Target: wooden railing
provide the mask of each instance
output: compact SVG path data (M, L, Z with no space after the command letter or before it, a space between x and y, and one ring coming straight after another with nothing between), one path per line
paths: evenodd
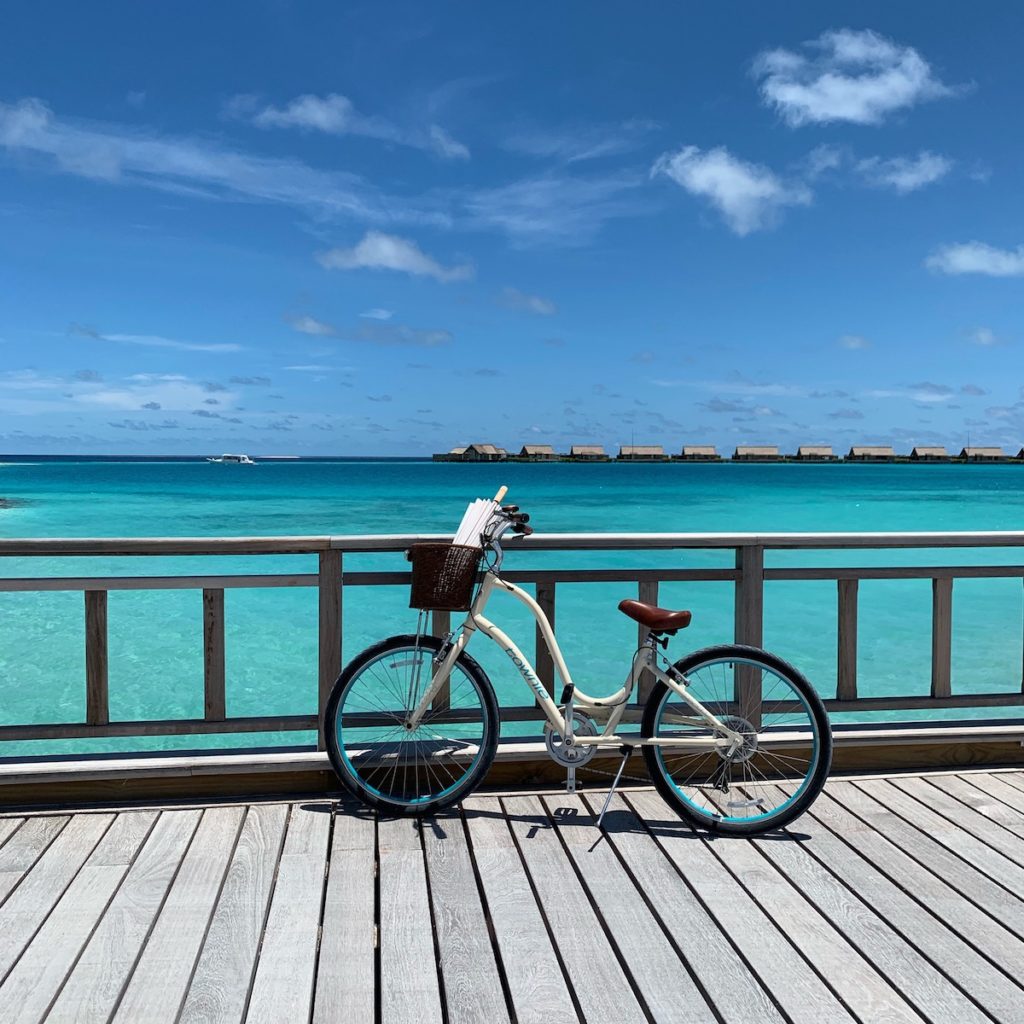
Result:
M33 539L0 540L0 558L206 556L317 555L317 573L0 578L0 592L82 591L85 598L85 721L0 726L0 740L55 740L102 737L240 733L320 730L320 713L230 717L225 694L225 590L247 588L316 588L319 596L318 706L321 713L343 663L343 596L351 587L408 585L407 571L344 571L344 556L378 552L402 552L415 541L445 539L434 536L371 536L275 537L271 538ZM590 534L536 535L516 545L526 551L733 551L733 568L604 568L507 570L509 580L535 585L538 601L554 622L558 583L619 582L635 584L640 600L657 603L660 584L668 582L732 582L735 587L735 641L761 646L764 626L764 584L768 581L835 581L837 588L837 691L826 703L833 712L1024 705L1022 688L998 693L951 693L952 598L954 580L968 578L1024 578L1024 565L929 565L765 567L766 551L861 551L885 549L1016 549L1024 547L1024 532L971 533L749 534ZM204 703L203 718L109 721L107 594L112 591L184 590L202 592ZM930 579L932 584L931 694L863 698L858 691L858 588L861 580ZM552 689L554 668L538 628L535 663L540 678ZM535 706L502 707L503 721L537 719ZM431 632L443 636L453 623L450 613L433 614Z

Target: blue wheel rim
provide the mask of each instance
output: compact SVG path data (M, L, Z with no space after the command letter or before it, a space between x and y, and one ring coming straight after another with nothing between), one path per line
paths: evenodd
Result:
M749 665L769 674L787 684L791 698L799 701L810 727L811 751L800 785L788 798L764 813L741 816L731 816L694 802L676 781L665 760L664 748L658 745L654 748L658 764L664 777L678 798L700 818L727 823L760 824L782 816L799 801L811 783L820 758L820 736L811 708L803 694L782 674L770 666L752 659L721 657L701 662L693 672L717 665ZM662 719L673 697L680 708L684 703L670 689L663 697L655 719L654 736L662 735ZM785 780L767 779L773 783Z

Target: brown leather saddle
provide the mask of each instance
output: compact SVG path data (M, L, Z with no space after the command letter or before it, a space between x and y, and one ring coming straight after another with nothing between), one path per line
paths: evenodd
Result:
M661 633L673 632L686 627L690 624L692 616L689 610L669 610L634 600L627 600L619 602L618 609L630 618L654 632Z

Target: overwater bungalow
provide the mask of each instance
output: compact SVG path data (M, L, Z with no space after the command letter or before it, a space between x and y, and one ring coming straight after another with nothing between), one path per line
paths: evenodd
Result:
M895 462L896 456L892 446L852 446L846 457L846 461L875 462Z
M909 458L913 461L923 461L928 462L949 461L951 457L944 446L915 446L912 450Z
M777 446L751 446L738 446L735 450L733 457L733 461L779 461L781 458L779 450Z
M491 444L483 444L475 443L467 446L463 449L461 455L454 461L465 461L469 462L484 461L501 461L507 458L507 450Z
M968 462L989 462L1006 461L1008 458L1002 448L997 446L991 446L973 447L963 447L958 458L963 461Z
M627 461L665 461L667 458L661 445L625 445L621 447L617 459Z
M716 447L711 445L684 445L680 455L673 456L673 459L683 461L719 461L723 458L717 451Z
M804 445L799 447L796 454L793 458L797 461L812 461L816 462L833 461L837 461L837 456L835 455L831 446L819 445Z
M560 456L555 451L553 446L545 444L536 444L532 445L524 445L517 458L529 461L554 461L558 460Z
M435 453L431 456L433 461L442 462L463 461L466 450L466 446L462 446L453 448L447 452L439 453Z
M610 461L610 456L605 453L603 446L599 445L572 445L570 448L569 459L576 461Z

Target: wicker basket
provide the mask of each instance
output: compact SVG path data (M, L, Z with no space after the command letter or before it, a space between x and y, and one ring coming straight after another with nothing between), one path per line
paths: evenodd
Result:
M407 551L407 558L412 564L412 582L409 607L425 610L450 611L464 611L470 608L482 553L481 549L476 547L438 543L423 542L415 544Z

